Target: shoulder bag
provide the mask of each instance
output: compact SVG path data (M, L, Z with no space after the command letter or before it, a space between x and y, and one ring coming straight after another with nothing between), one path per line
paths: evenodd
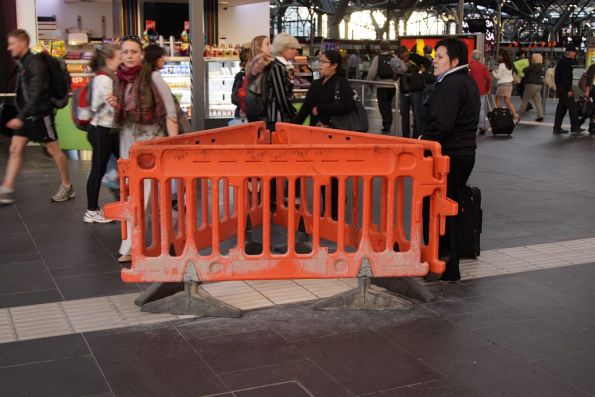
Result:
M353 91L353 99L354 105L353 109L350 113L342 115L332 115L330 121L330 126L335 129L360 132L367 132L369 128L367 113L355 91ZM335 86L335 101L339 102L340 88L339 79L337 79Z

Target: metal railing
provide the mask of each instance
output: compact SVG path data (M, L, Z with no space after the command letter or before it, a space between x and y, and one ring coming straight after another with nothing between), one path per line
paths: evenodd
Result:
M398 136L402 135L401 120L401 116L399 111L400 103L398 82L391 83L354 79L349 79L349 81L358 94L363 106L367 110L377 109L377 102L375 90L372 89L376 87L395 88L396 92L395 94L394 121L392 129L393 135Z

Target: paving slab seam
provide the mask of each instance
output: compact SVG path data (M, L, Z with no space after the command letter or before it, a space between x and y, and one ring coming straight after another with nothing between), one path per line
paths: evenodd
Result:
M192 343L190 343L183 333L175 325L173 327L177 333L184 342L190 348L217 379L229 392L220 393L219 395L223 394L223 395L227 394L231 392L229 387L223 380L220 373L217 373L214 369L209 363L200 353Z

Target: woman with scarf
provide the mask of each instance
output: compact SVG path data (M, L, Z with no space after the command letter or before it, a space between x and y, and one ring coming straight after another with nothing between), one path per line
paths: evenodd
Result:
M121 39L121 57L122 63L117 73L114 94L109 99L110 104L116 108L116 120L120 129L120 156L127 160L130 149L135 142L149 140L166 135L173 136L178 135L178 128L175 104L169 88L162 78L158 70L153 71L150 64L143 62L143 49L140 40L137 36L127 36ZM120 255L119 262L130 262L131 241L130 239L131 233L129 229L128 239L123 241L119 251ZM146 209L150 195L150 182L145 181L144 189L145 205Z
M442 153L450 157L450 171L447 178L447 196L461 204L465 185L474 167L476 147L476 133L479 120L480 106L480 96L478 87L469 72L467 47L460 39L448 38L439 41L436 46L436 55L433 62L436 85L424 102L420 114L420 138L439 142L442 147ZM446 269L441 278L445 281L455 281L460 279L457 235L461 214L447 218L445 235L440 237L439 248L439 257L446 262ZM428 220L429 206L424 202L424 221Z

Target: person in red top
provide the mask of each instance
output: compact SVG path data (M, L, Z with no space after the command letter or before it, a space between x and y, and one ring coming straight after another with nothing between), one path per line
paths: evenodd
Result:
M480 121L479 133L483 135L486 130L486 121L487 117L486 110L486 99L485 95L490 92L491 92L492 78L486 66L480 62L481 53L477 50L472 51L472 60L469 65L470 73L473 78L476 82L479 89L481 104L481 114L483 118Z

